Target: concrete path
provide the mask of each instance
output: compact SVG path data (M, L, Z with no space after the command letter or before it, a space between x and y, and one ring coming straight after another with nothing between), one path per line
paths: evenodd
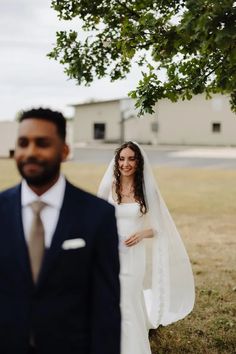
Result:
M226 169L236 169L236 147L197 147L175 146L143 146L149 158L152 165L157 166L163 166L201 168ZM111 159L117 146L118 145L102 144L103 145L89 146L82 146L75 148L73 158L79 162L96 163L94 162L107 164Z

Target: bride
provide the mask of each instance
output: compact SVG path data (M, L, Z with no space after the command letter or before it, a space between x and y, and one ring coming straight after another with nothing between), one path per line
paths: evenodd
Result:
M118 148L99 186L98 195L107 200L115 206L120 243L119 249L120 259L121 307L122 319L121 354L151 354L148 333L149 329L156 328L160 325L167 325L185 317L193 308L195 295L192 271L188 256L179 234L156 185L146 154L138 144L133 142L126 142Z

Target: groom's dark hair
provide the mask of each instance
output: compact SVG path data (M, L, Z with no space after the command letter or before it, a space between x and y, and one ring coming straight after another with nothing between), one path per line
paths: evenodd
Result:
M66 120L62 113L57 111L54 111L50 109L39 108L37 109L32 109L27 111L23 111L20 115L18 119L19 123L25 120L26 119L38 119L45 120L51 122L55 124L57 128L58 134L62 139L64 141L65 141L66 135Z

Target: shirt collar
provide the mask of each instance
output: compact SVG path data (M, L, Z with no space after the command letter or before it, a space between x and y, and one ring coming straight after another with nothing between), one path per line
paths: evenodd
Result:
M30 205L33 201L40 200L53 207L57 209L60 209L62 205L64 197L66 183L64 175L61 174L58 179L57 181L52 187L39 197L38 195L34 193L25 180L22 180L21 196L22 206L22 207Z

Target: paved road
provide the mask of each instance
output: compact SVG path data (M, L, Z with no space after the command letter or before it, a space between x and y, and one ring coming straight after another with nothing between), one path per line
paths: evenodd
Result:
M151 146L143 146L149 158L152 165L159 166L186 167L222 169L236 169L236 148L231 147L227 148L194 147L181 147L159 146L155 147ZM77 147L74 152L74 160L81 162L94 163L94 162L107 164L110 161L113 155L116 145L100 145L96 146Z

